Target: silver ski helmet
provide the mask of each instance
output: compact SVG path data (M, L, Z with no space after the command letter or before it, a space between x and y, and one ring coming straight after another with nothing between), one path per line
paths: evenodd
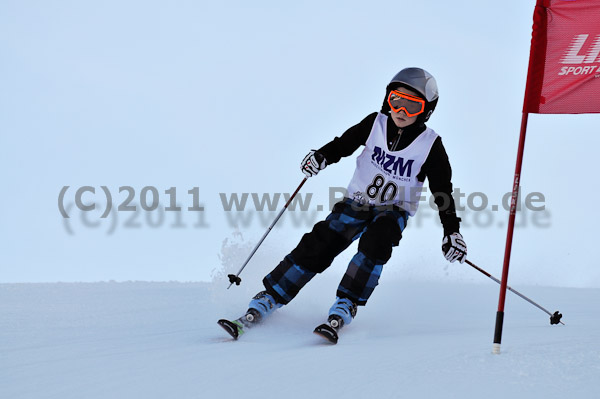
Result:
M423 123L427 121L433 112L437 104L439 97L438 87L435 78L428 72L421 68L413 67L403 69L392 78L386 89L386 99L382 111L389 113L390 109L387 103L387 97L391 90L403 86L413 90L420 94L422 98L426 100L426 105L425 112L417 118L417 123Z

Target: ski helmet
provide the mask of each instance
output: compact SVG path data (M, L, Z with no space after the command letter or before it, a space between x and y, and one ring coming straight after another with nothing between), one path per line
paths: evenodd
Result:
M423 123L427 121L433 112L438 102L439 94L436 80L431 74L423 69L414 67L410 67L402 70L395 75L387 86L386 93L386 99L382 111L389 114L390 109L387 103L387 97L392 90L400 86L404 86L417 92L426 101L425 112L417 118L417 123Z

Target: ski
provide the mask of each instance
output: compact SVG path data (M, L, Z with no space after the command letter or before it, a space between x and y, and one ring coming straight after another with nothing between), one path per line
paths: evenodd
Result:
M261 318L259 312L254 309L249 309L245 315L235 320L231 321L226 319L222 319L218 320L217 324L223 328L234 340L237 340L240 336L244 334L246 330L250 328L254 325L260 322Z
M332 344L337 344L338 340L338 336L337 332L331 325L327 323L323 323L315 328L313 332L317 335L325 339Z
M216 323L223 328L235 341L250 328L257 324L261 321L261 316L259 312L254 309L249 309L245 315L237 319L233 320L221 319ZM328 322L320 325L315 328L313 333L323 338L332 344L337 344L338 340L338 332L344 324L343 320L339 316L333 315L328 318Z
M226 319L220 319L217 323L236 341L244 332L244 327L242 323L236 320L234 321L230 321Z
M337 344L339 336L338 335L338 331L343 327L344 323L343 319L337 315L330 315L328 318L328 322L320 325L315 328L313 332L317 335L325 339L332 344Z

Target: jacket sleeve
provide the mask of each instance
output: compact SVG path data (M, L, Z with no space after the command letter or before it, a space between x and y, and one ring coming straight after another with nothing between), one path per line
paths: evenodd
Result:
M344 132L341 137L336 137L330 142L322 147L318 150L325 158L328 164L336 163L343 157L349 156L357 150L360 146L365 144L367 140L378 113L374 112L366 117L359 123L351 127Z
M429 187L439 211L439 215L444 231L444 235L448 235L454 232L459 232L461 219L456 214L456 208L454 199L452 196L453 186L451 182L452 175L452 171L449 159L440 137L438 137L434 143L427 159L422 168L420 178L424 180L425 175L429 183Z

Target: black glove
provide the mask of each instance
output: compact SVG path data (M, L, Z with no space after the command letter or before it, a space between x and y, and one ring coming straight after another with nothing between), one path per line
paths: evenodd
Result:
M324 169L327 165L325 158L322 154L312 149L306 156L301 163L301 169L304 174L308 177L316 175L319 171Z
M444 237L442 245L442 250L444 255L446 259L452 263L457 260L461 263L464 263L467 257L467 247L465 242L461 234L457 232L451 234Z

